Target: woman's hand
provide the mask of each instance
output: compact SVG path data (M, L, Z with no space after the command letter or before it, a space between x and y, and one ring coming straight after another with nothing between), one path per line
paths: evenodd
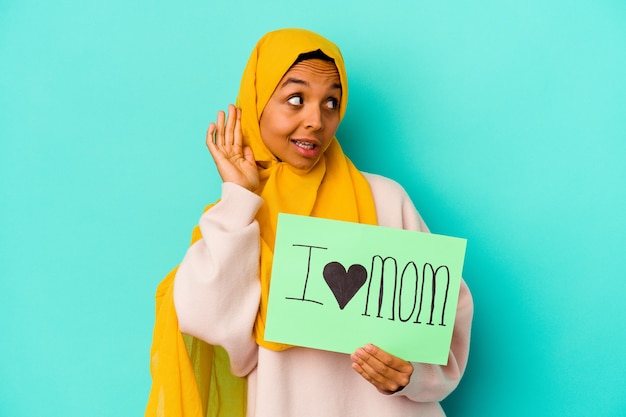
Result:
M206 140L207 147L213 158L219 173L224 182L232 182L254 192L259 187L259 177L257 168L253 153L250 147L243 147L243 136L241 126L241 110L231 104L228 108L228 116L225 123L225 113L220 110L217 116L217 123L211 123L207 131Z
M389 395L401 390L409 383L413 370L413 365L409 362L403 360L382 350L374 345L369 344L358 350L350 356L353 362L352 367L358 373L377 388L379 392Z

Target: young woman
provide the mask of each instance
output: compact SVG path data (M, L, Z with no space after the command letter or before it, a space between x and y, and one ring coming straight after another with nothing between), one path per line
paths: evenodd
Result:
M448 365L442 366L408 362L367 343L350 355L267 342L263 337L278 212L282 212L422 231L428 230L402 186L386 178L360 172L343 153L335 135L346 109L348 89L343 59L337 46L326 39L307 30L289 29L268 33L258 42L244 71L237 104L228 107L228 116L219 111L216 123L210 123L206 142L223 182L221 199L203 213L182 263L162 282L157 293L157 318L152 350L153 385L146 415L246 415L251 417L306 416L444 416L439 402L457 386L467 363L473 307L468 287L462 281Z

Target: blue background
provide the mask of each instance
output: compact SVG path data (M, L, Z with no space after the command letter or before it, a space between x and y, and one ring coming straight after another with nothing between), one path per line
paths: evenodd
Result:
M331 38L343 49L350 79L350 104L338 135L348 153L360 169L386 175L403 183L433 231L469 239L464 275L473 292L476 308L470 364L461 385L443 404L450 416L617 416L626 414L625 308L626 154L626 4L623 0L435 1L413 0L378 2L320 0L309 2L242 0L238 2L180 1L63 0L48 2L0 0L0 416L142 416L150 384L149 357L156 283L183 257L192 229L205 205L218 197L220 181L204 146L204 131L218 110L235 100L242 69L256 40L270 29L304 26Z

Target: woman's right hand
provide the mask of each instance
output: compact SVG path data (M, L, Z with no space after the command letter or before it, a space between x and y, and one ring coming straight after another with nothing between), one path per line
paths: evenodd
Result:
M228 108L228 116L226 120L224 112L220 110L217 116L217 123L211 123L207 131L206 139L206 143L215 163L221 177L224 182L232 182L241 186L253 192L259 187L259 178L258 171L252 150L249 146L243 146L243 137L241 125L241 110L231 104Z

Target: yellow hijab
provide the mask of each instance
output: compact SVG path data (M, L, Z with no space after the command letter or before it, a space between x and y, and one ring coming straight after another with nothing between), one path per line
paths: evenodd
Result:
M259 40L248 61L241 82L237 105L242 111L242 127L245 144L252 148L259 170L261 185L257 193L265 200L256 217L260 227L261 252L260 261L261 301L254 328L255 339L259 345L269 349L282 350L291 346L263 340L278 212L372 224L376 224L376 214L369 184L346 156L335 138L318 163L308 171L298 170L278 160L265 146L260 135L259 121L264 108L281 79L301 54L320 50L334 61L340 75L342 90L340 118L345 114L348 90L346 73L342 56L337 46L319 35L303 29L284 29L269 33ZM173 303L173 284L176 268L163 281L157 290L157 313L151 352L151 370L153 382L145 416L215 416L244 416L246 407L246 390L245 379L233 377L229 371L228 357L222 348L209 345L199 340L180 333ZM199 228L195 227L192 237L192 243L201 238Z

